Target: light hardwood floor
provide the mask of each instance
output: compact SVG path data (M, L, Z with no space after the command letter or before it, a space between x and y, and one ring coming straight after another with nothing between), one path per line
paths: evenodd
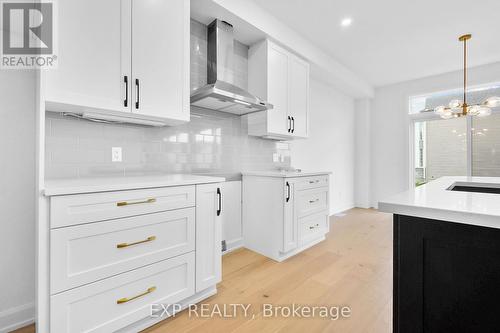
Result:
M210 304L210 310L216 303L222 308L223 304L232 304L236 303L251 304L251 312L256 316L246 318L241 314L235 318L195 318L186 310L143 332L151 333L218 332L297 332L388 333L392 331L392 215L381 213L374 210L352 209L343 217L333 217L331 221L331 229L325 241L281 263L276 262L243 248L223 257L223 280L218 286L218 293L204 302ZM296 304L314 306L349 306L351 310L351 317L337 320L321 318L263 318L261 308L264 303L278 305L287 305Z

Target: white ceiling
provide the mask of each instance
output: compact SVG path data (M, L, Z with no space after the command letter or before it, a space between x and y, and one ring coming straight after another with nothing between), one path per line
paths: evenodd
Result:
M375 86L379 86L462 69L462 46L458 41L458 36L465 33L471 33L473 37L469 44L469 66L475 66L500 61L500 0L381 0L377 1L363 0L252 0L257 4L329 54L343 64ZM352 17L353 23L349 28L341 28L340 21L345 17Z

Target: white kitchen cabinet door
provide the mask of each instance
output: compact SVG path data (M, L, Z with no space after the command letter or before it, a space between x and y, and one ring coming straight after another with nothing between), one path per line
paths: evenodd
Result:
M299 137L307 137L308 125L309 90L309 65L302 60L294 56L290 56L289 61L289 116L292 117L292 135Z
M288 54L281 49L271 44L268 51L268 93L267 100L273 104L273 109L267 112L268 132L275 134L281 134L285 135L289 134L288 129L289 127L287 115L288 116L289 101L288 96Z
M249 51L249 91L266 100L273 105L273 109L248 115L248 134L265 138L287 140L308 137L309 78L309 64L292 53L269 40L265 40L252 46Z
M294 182L285 179L285 192L284 209L283 232L283 252L287 252L292 250L296 248L298 244L298 237L297 220L295 217L295 195Z
M242 225L242 203L241 199L242 183L241 181L227 181L221 184L221 190L224 195L222 204L224 208L224 217L222 225L222 240L226 240L227 251L231 251L243 246Z
M147 116L165 118L182 121L189 121L189 58L190 36L189 32L190 18L190 2L185 0L171 0L167 1L149 0L132 0L132 43L133 99L132 112Z
M131 22L131 0L65 0L58 2L58 44L57 55L58 68L44 71L45 83L45 101L51 102L117 111L130 111L129 107L125 104L127 84L124 77L129 81L128 88L128 94L130 98L131 50L131 38L130 34Z
M222 259L222 255L221 240L223 211L222 202L222 193L220 184L205 184L196 186L196 292L199 292L221 281Z
M82 332L93 333L123 332L125 327L145 318L151 318L151 304L174 304L194 295L194 253L192 252L165 260L88 284L54 295L50 296L50 333L78 333Z

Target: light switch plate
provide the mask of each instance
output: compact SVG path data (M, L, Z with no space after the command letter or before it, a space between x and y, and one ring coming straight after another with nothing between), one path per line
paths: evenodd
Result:
M273 162L279 162L279 154L277 153L273 153Z
M112 147L112 162L122 162L122 147Z

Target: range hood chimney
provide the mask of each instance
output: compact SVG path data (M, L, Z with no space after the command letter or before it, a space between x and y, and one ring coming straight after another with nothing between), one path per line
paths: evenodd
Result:
M207 68L207 85L198 89L191 94L191 105L203 108L241 115L265 110L274 108L273 106L244 90L234 85L234 74L233 61L234 53L233 26L227 22L215 19L208 27Z

